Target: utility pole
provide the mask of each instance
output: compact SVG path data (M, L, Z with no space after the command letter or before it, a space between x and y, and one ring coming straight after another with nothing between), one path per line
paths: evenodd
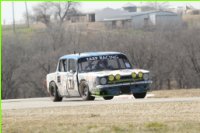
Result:
M27 26L29 29L29 15L28 11L27 2L25 2L26 14L27 21L26 19Z
M12 2L12 9L13 21L13 31L15 34L15 20L14 7L14 2Z

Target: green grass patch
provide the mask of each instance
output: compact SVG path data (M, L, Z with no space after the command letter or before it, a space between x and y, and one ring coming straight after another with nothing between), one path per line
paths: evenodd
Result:
M150 131L161 132L166 131L167 127L167 125L163 123L157 122L150 122L146 124L145 127L146 128L148 128L146 129Z

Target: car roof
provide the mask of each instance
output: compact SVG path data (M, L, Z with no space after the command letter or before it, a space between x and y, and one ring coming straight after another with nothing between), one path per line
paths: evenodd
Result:
M123 53L119 52L108 51L106 52L89 52L81 53L73 54L65 55L59 58L61 59L59 60L64 59L73 59L78 60L76 59L87 57L95 56L108 55L121 54L125 55Z

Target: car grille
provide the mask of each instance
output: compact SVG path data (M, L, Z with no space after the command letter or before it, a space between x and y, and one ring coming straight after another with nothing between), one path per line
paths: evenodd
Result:
M121 79L120 80L116 80L116 79L113 81L108 81L108 84L112 84L125 83L133 82L138 81L143 81L143 79L138 77L134 79L133 79L131 75L127 75L129 76L121 76Z

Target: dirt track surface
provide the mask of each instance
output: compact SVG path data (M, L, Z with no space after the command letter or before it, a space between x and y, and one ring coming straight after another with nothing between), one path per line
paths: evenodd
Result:
M22 99L18 99L2 100L2 108L3 110L14 109L20 109L39 108L57 107L74 106L95 105L101 105L112 104L139 103L154 103L179 102L189 102L193 101L200 102L200 97L196 97L180 98L148 98L148 94L146 99L135 99L131 96L125 96L115 97L114 99L110 100L105 100L102 98L96 98L95 101L82 101L82 99L80 98L64 98L62 102L52 102L50 98L49 97L43 98L36 98Z

